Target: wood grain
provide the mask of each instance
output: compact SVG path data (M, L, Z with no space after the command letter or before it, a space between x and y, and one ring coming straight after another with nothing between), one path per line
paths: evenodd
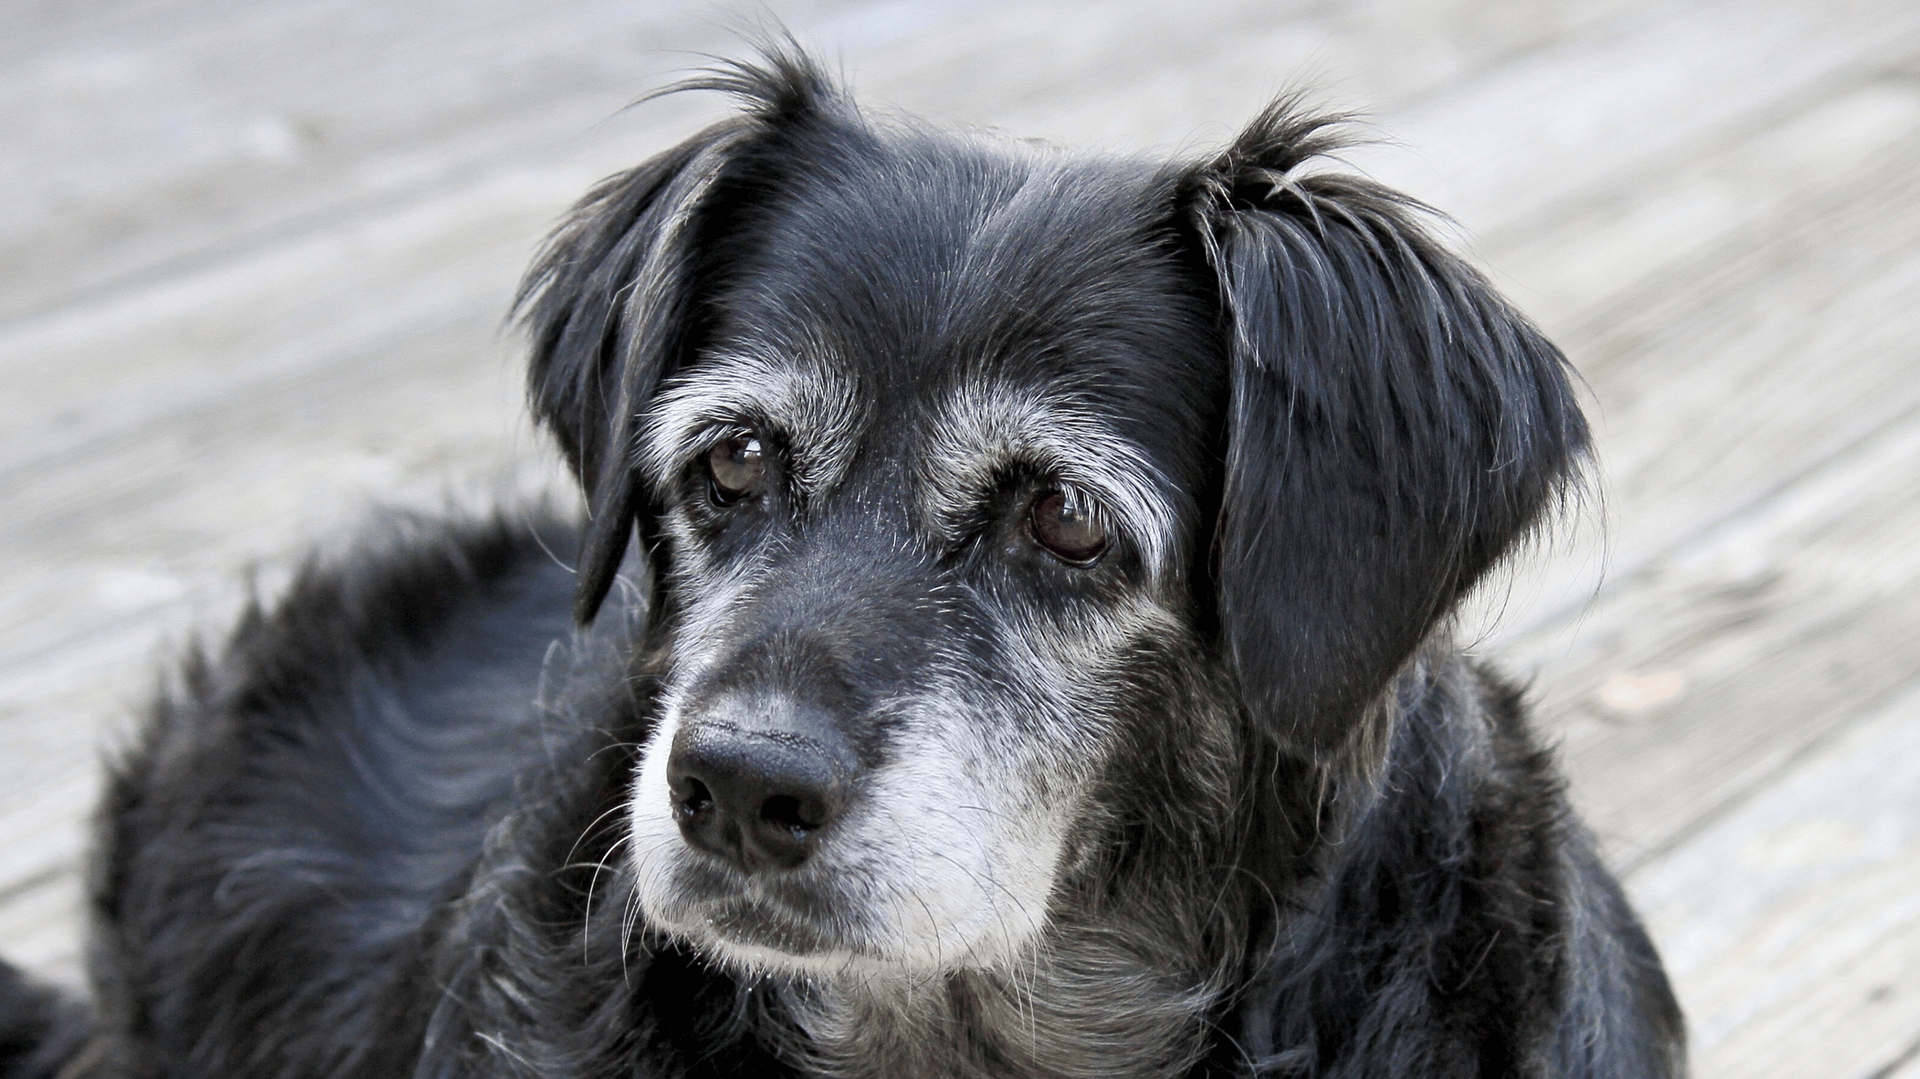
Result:
M1906 1052L1920 1034L1920 685L1915 685L1854 725L1742 808L1646 865L1632 876L1633 893L1661 946L1671 974L1685 990L1697 1075L1712 1077L1869 1079Z
M1672 838L1797 752L1796 747L1901 685L1917 669L1910 621L1920 609L1920 585L1910 556L1920 391L1920 305L1900 302L1920 291L1920 156L1895 157L1829 208L1696 276L1690 289L1644 317L1616 322L1616 339L1588 342L1600 360L1587 366L1606 421L1602 436L1622 564L1597 599L1505 646L1552 676L1544 711L1563 725L1567 754L1590 817L1629 863ZM1681 670L1688 690L1627 716L1597 700L1608 678Z
M865 101L1079 145L1198 152L1220 143L1276 89L1301 82L1370 112L1390 143L1354 150L1353 162L1453 213L1464 247L1563 343L1588 380L1601 448L1596 495L1578 526L1484 596L1466 631L1534 681L1582 806L1647 912L1695 1026L1699 1075L1920 1079L1917 744L1920 732L1920 200L1920 7L1909 0L1374 0L1342 5L1216 0L1202 4L796 1L775 12L841 65ZM724 106L691 96L621 109L708 51L735 52L725 12L622 0L377 3L285 0L238 9L193 0L15 4L0 59L0 467L0 949L45 975L78 981L77 868L100 755L133 720L164 658L241 602L249 576L270 593L313 540L339 544L374 501L421 507L560 489L551 453L520 416L515 343L498 328L518 271L549 221L594 179L681 138Z

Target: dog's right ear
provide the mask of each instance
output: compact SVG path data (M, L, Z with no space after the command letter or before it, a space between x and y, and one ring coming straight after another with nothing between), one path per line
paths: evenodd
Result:
M589 521L579 554L574 616L582 625L592 620L612 585L637 523L657 587L662 578L649 493L631 460L643 414L658 385L683 362L699 318L703 252L710 242L716 205L738 200L725 188L767 185L766 177L738 175L755 146L775 134L808 122L840 100L834 86L811 60L790 47L768 49L763 64L734 63L670 89L720 90L743 102L743 113L628 171L609 178L592 189L548 240L522 283L514 308L530 335L529 398L536 420L555 434L587 498Z
M1414 201L1360 177L1312 170L1314 159L1339 147L1337 118L1315 117L1285 99L1264 112L1226 152L1184 176L1189 221L1217 283L1230 379L1223 490L1215 553L1222 641L1250 711L1265 730L1312 758L1371 766L1385 750L1384 711L1373 706L1417 648L1489 568L1540 522L1580 466L1588 436L1562 355L1482 277L1428 235Z

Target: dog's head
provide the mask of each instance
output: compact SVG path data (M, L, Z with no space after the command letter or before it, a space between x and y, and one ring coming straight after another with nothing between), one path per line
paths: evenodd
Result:
M1303 171L1327 143L1326 125L1276 105L1217 159L1180 168L1095 159L866 121L806 61L780 57L703 81L744 99L740 115L594 190L557 234L526 283L534 404L588 490L591 521L581 557L577 615L594 617L637 530L665 667L661 710L645 748L629 816L640 905L653 923L729 961L771 969L932 971L1006 963L1029 947L1063 903L1109 893L1132 845L1227 829L1234 757L1262 738L1323 764L1377 755L1387 683L1486 568L1533 525L1582 450L1585 434L1559 353L1419 227L1407 201L1365 180Z

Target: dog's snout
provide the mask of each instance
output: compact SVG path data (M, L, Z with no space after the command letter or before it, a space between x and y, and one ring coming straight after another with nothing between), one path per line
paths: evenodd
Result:
M842 810L854 765L852 755L830 731L804 733L788 730L762 730L709 723L683 730L675 738L667 768L674 816L687 843L727 860L749 873L798 866L811 854L820 834Z

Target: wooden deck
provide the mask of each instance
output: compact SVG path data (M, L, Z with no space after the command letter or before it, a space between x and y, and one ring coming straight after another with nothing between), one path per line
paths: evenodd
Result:
M1484 649L1533 677L1580 803L1649 920L1688 1010L1702 1078L1920 1079L1920 10L1914 0L1440 0L1057 4L799 1L772 5L803 40L839 60L867 102L1079 144L1192 152L1221 142L1275 90L1299 82L1368 112L1391 142L1354 153L1353 162L1455 214L1467 249L1567 348L1588 380L1603 450L1603 491L1569 534L1483 599ZM622 108L707 52L737 52L721 8L678 3L506 0L285 0L242 6L175 0L12 5L0 58L0 720L0 950L53 977L78 980L77 871L100 758L192 626L222 619L252 579L269 591L311 540L340 536L372 501L424 505L552 484L553 456L520 418L515 346L498 328L515 278L545 226L594 179L658 150L718 113L719 102L688 97Z

